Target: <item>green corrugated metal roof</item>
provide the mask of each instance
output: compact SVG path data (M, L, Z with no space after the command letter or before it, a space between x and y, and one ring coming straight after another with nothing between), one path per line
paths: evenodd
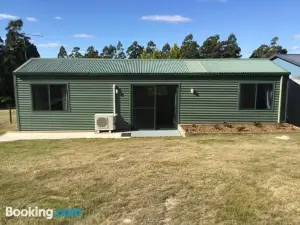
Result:
M247 74L288 74L288 72L267 59L188 59L190 60L182 59L145 60L135 59L81 59L49 59L35 58L30 60L18 68L14 72L18 74L35 74L39 75L50 74L66 74L101 75L136 74L168 74L172 75L185 74Z

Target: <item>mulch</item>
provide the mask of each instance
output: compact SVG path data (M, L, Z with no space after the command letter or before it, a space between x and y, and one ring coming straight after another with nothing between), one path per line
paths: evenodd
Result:
M300 132L300 128L288 123L264 123L266 124L260 123L256 123L238 124L223 123L219 124L191 124L181 125L181 126L186 133L186 135L191 135L203 133L274 133L295 132Z

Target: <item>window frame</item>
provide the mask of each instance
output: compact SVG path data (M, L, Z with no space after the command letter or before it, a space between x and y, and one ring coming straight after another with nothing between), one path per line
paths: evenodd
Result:
M256 82L258 81L252 82L253 81L249 82L239 82L238 97L238 110L241 111L269 111L267 112L274 111L275 109L275 94L276 92L275 87L275 83L274 81L270 81ZM258 90L257 86L260 84L268 84L272 85L273 91L272 108L270 109L256 109L257 105L257 94ZM244 84L251 84L255 85L255 107L253 108L244 109L240 107L241 93L241 86Z
M38 82L40 83L32 83L30 84L31 102L31 112L43 113L44 112L59 113L66 112L70 112L70 108L69 87L69 83L42 83ZM67 104L67 109L65 110L51 110L50 99L51 101L50 90L50 85L64 85L66 86L66 90L67 98L66 96ZM33 96L33 86L36 85L43 85L47 86L48 94L48 99L49 109L47 110L36 110L34 109Z

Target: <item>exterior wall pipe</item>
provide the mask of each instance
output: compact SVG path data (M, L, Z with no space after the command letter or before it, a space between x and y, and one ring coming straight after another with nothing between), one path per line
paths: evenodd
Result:
M116 95L115 91L116 93L116 86L117 85L113 84L113 113L115 117L116 113L116 96L114 95Z
M278 113L278 118L277 122L280 123L281 121L281 113L282 99L282 90L283 86L282 88L283 84L283 76L281 76L280 83L280 89L279 98Z

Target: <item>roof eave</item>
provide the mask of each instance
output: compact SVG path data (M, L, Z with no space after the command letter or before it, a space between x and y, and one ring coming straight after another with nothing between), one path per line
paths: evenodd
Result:
M13 71L13 74L17 72L29 63L35 58L31 58L28 60L16 69Z
M275 54L274 56L270 57L270 60L274 60L274 59L278 58L282 60L297 66L300 67L300 63L293 61L295 60L290 60L283 57L279 54Z
M282 76L288 76L292 73L288 72L254 72L256 73L251 72L247 73L248 72L238 73L187 73L55 73L46 72L41 73L31 72L20 72L14 71L13 74L22 76L26 75L35 76L45 75L52 76L64 76L68 75L75 76L113 76L118 76L129 75L148 76L200 76L236 76L241 75L246 76L244 75L255 76L267 75Z

